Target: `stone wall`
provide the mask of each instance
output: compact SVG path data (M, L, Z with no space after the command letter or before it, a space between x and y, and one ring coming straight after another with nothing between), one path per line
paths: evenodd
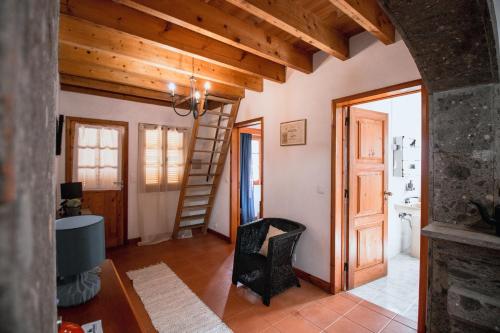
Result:
M433 255L433 260L430 266L430 282L432 286L429 297L429 307L432 311L428 311L428 332L473 332L477 333L498 331L500 327L500 283L498 279L500 268L500 251L474 246L465 245L454 242L442 240L432 240L430 249Z
M378 0L393 21L413 56L426 86L429 90L429 127L430 131L429 156L430 185L428 219L430 223L444 222L449 230L454 225L465 225L480 220L478 212L468 201L473 200L484 203L492 213L494 204L500 202L500 95L496 24L492 1L486 0L458 0L454 1L432 0L409 1L391 0ZM463 236L460 243L430 238L429 246L427 320L426 327L428 332L483 332L500 329L499 312L500 284L497 279L500 274L499 251L468 245Z
M0 332L55 332L56 306L55 289L54 214L54 189L55 117L58 86L57 72L58 0L0 0L0 273Z

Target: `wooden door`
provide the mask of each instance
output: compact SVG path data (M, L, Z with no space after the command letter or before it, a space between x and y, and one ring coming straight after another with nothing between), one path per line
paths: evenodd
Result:
M68 117L66 132L66 154L65 158L66 168L66 182L73 182L81 181L83 185L83 196L82 209L88 209L91 214L103 216L105 224L105 239L107 248L124 244L127 231L127 198L128 152L128 123L124 122Z
M348 268L347 277L348 290L384 276L387 274L387 241L388 237L387 204L388 169L387 152L388 118L387 114L351 107L349 113L349 146L348 191L349 197L348 206L347 247Z

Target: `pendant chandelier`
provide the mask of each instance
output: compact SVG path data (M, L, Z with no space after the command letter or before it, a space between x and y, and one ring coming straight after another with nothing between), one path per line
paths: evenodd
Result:
M172 106L176 114L183 117L187 116L192 113L194 120L202 116L206 113L208 104L207 99L209 92L210 86L210 82L206 81L204 85L204 94L205 96L204 100L203 107L200 114L199 107L201 98L201 94L196 88L196 78L192 75L190 78L190 96L186 98L179 98L182 97L175 94L176 85L173 83L169 83L168 88L170 92L172 99ZM187 113L181 113L177 111L176 107L178 105L180 99L180 104L188 100L190 104Z

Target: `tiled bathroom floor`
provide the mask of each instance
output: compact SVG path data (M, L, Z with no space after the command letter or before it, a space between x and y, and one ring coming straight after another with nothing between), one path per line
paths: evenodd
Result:
M387 276L351 290L350 293L404 316L414 321L417 321L418 311L418 296L419 274L419 259L410 256L405 254L399 254L388 261L388 274Z

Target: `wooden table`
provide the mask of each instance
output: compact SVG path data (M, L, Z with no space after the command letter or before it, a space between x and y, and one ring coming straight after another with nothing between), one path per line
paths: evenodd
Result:
M98 320L102 321L103 333L138 333L142 332L135 313L121 280L112 261L107 258L101 266L102 270L101 275L101 289L97 295L87 303L74 307L58 308L58 312L62 317L63 321L73 322L81 325Z

